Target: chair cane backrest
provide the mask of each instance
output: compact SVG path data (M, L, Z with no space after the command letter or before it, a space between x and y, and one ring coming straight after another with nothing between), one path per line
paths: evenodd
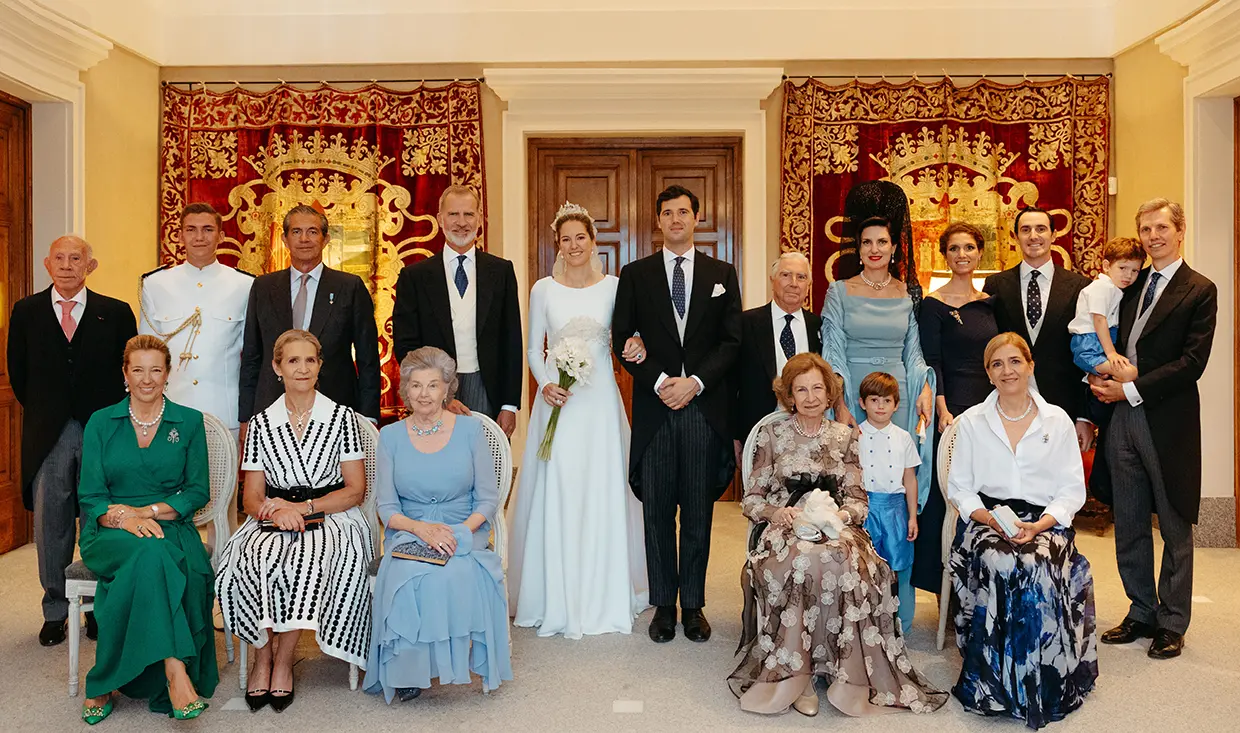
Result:
M381 533L380 524L377 514L377 500L375 488L377 479L377 457L379 442L379 429L363 415L355 412L359 439L364 452L365 484L365 493L361 508L370 532L373 552L377 555L381 549Z
M474 412L474 416L482 423L484 435L491 452L495 474L498 484L498 496L497 509L492 520L492 548L501 561L502 566L506 569L507 555L507 531L503 509L507 503L512 486L512 477L513 473L511 445L507 436L494 420L478 412Z
M203 413L204 431L208 450L209 488L210 497L208 503L194 514L194 525L199 526L210 523L208 530L208 543L212 549L212 564L217 570L224 546L232 531L230 518L237 488L239 458L237 440L229 429L214 415Z
M956 521L959 515L955 506L948 498L949 475L952 463L953 453L956 445L958 422L953 422L942 435L936 459L939 488L943 498L946 509L942 533L942 560L946 563L950 555L951 546L954 541Z
M768 414L759 420L750 431L743 446L741 460L741 494L743 498L747 485L748 479L753 469L753 464L757 448L757 436L760 430L774 422L787 417L789 413L781 408ZM747 537L752 535L754 524L751 520L748 525L749 530ZM748 550L753 550L751 546Z

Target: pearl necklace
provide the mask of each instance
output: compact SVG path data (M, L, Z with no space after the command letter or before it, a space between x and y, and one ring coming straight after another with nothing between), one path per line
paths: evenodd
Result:
M1026 418L1031 412L1034 406L1034 402L1031 397L1024 412L1020 415L1016 417L1009 416L1003 409L1001 405L998 401L996 403L997 411L1002 418L1013 423L1019 422Z
M811 434L805 431L801 426L799 418L793 417L794 428L797 433L806 438L816 438L820 436L825 426L826 420L820 418L820 422L816 431Z
M860 273L860 277L866 285L879 292L890 284L892 277L889 271L886 278L886 279L880 283L876 283L867 278L864 271Z
M139 420L133 409L133 401L131 397L129 403L128 410L131 420L141 429L142 437L148 437L150 429L158 424L162 418L166 404L166 398L162 398L160 410L153 420L146 422Z
M429 428L424 429L417 426L411 416L407 423L418 437L423 437L437 433L443 425L443 421L442 418L436 420L434 424Z

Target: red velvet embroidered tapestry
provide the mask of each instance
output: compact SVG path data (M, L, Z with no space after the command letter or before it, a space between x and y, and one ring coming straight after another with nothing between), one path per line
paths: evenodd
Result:
M1109 78L1064 78L1007 85L985 80L960 88L950 80L869 83L857 81L833 87L816 80L784 83L781 195L781 251L803 251L811 260L813 278L809 304L818 312L841 251L855 245L842 239L844 200L852 185L881 178L897 183L908 195L919 281L928 288L931 274L947 272L937 246L938 236L949 222L966 219L986 233L986 246L978 275L1012 267L1021 257L1011 226L1022 207L1035 204L1051 212L1056 231L1055 260L1090 276L1100 267L1100 252L1107 236L1107 185L1109 150Z
M219 251L220 261L258 275L288 267L288 255L280 237L283 214L297 204L310 204L328 216L330 240L323 255L327 265L363 277L375 301L383 371L383 409L389 414L400 404L394 388L399 374L392 357L391 316L395 281L402 266L437 252L444 243L435 217L441 192L450 185L461 184L485 191L479 82L458 82L443 86L420 86L410 91L394 91L374 85L348 91L326 86L304 90L286 84L262 93L239 89L221 93L164 86L160 190L160 264L174 264L185 259L179 228L180 211L188 202L210 202L223 216L224 240ZM478 243L485 247L485 229Z

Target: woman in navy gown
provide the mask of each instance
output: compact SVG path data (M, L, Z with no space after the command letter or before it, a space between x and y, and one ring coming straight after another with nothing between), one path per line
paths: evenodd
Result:
M953 274L951 280L922 301L918 318L922 351L925 361L935 374L938 387L934 449L936 456L941 435L960 413L984 400L992 389L985 371L982 357L986 345L998 332L991 298L983 294L974 286L973 277L984 251L984 236L978 228L966 222L957 222L948 226L939 237L939 248ZM913 586L938 594L941 589L942 553L940 528L945 516L945 505L938 486L937 462L932 465L933 483L919 521L923 528L914 543Z

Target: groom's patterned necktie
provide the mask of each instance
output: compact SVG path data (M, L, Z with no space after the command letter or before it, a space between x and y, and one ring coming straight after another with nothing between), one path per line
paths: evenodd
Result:
M780 345L786 358L790 359L796 352L794 336L790 325L795 317L791 314L784 315L785 324L780 337Z
M1161 276L1158 272L1154 271L1150 275L1148 287L1142 301L1141 307L1138 316L1143 316L1153 302L1157 292L1158 283Z
M672 280L672 297L674 305L680 318L684 318L686 309L685 276L682 267L683 263L686 258L682 256L675 257L675 263Z
M465 271L464 266L467 256L465 255L458 255L458 266L454 278L454 283L458 292L460 297L464 298L468 285L468 277Z
M1027 301L1026 305L1027 317L1030 329L1035 329L1042 315L1041 291L1038 282L1039 270L1032 270L1027 292Z

